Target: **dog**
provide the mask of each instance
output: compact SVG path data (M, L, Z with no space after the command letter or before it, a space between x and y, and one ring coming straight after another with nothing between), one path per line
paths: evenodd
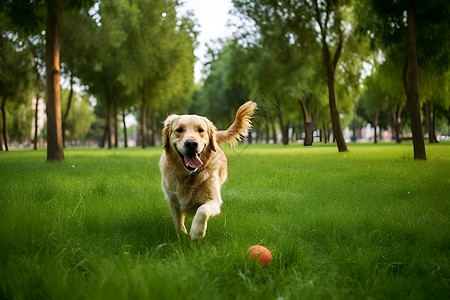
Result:
M168 201L176 230L186 234L185 215L194 215L190 231L191 240L199 240L205 236L208 219L219 215L222 202L220 189L227 177L227 157L219 145L228 144L233 145L242 140L244 131L251 129L251 119L258 106L255 102L248 101L239 108L234 121L226 131L218 131L213 123L205 117L194 115L169 115L165 121L162 132L163 152L159 164L162 176L162 185L165 196Z

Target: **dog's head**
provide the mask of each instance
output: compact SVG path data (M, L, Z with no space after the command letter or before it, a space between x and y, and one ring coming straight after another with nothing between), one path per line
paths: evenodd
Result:
M192 172L201 167L209 155L207 154L212 151L216 151L216 146L215 135L216 129L213 123L207 119L207 118L195 115L170 115L164 122L164 127L162 133L163 147L167 154L177 154L180 158L181 163L185 169Z

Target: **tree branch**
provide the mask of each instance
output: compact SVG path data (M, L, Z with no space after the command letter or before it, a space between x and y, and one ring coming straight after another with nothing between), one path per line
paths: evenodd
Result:
M341 27L341 18L336 5L335 7L335 24L333 24L337 27L338 39L338 43L333 57L332 64L333 72L334 72L341 54L344 42L344 39Z
M306 106L304 102L299 99L298 98L298 102L302 109L302 111L304 118L305 123L310 123L311 121L311 117Z
M330 55L328 45L326 41L326 33L324 27L324 26L321 21L320 12L318 4L318 0L314 0L313 3L314 8L315 12L315 18L319 26L320 30L322 46L323 53L326 65L329 65L330 61ZM327 11L326 22L328 22L328 8L327 6Z

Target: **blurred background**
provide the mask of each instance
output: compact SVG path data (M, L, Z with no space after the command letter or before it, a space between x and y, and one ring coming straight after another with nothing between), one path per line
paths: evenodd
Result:
M352 1L298 0L213 1L131 0L53 0L41 1L7 0L0 3L0 104L1 110L0 150L31 147L40 148L54 142L60 147L84 146L109 147L159 146L162 123L169 113L193 113L207 116L220 129L225 129L232 121L237 108L246 100L258 102L259 110L254 120L254 130L247 138L248 143L301 143L307 146L317 143L337 143L339 150L348 142L399 142L419 136L433 144L448 139L450 111L450 21L450 6L447 0L422 1L416 0L356 0Z

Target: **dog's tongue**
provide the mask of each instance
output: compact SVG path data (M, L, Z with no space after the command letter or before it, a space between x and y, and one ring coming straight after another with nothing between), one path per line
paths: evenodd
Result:
M203 164L203 163L199 158L197 154L185 154L184 156L185 164L194 169L200 168Z

